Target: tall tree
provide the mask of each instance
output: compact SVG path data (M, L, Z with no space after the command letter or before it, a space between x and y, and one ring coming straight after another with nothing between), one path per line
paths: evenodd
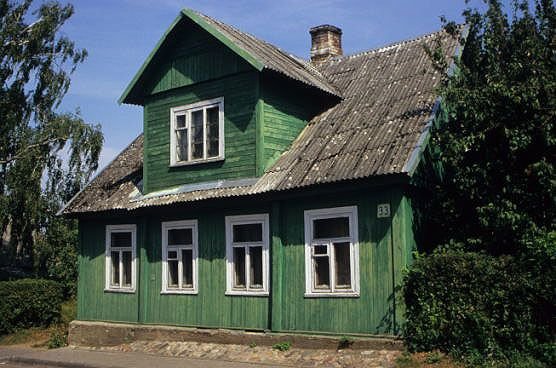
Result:
M444 177L435 189L433 198L427 211L431 219L431 226L426 238L435 246L453 241L464 243L472 250L485 250L493 254L517 254L532 233L555 231L556 207L556 61L556 11L552 0L514 0L511 9L504 9L499 0L485 0L488 10L467 9L464 13L468 29L464 50L460 60L456 62L457 72L446 76L441 93L447 112L447 121L433 136L433 145L439 148ZM454 23L448 23L447 30L455 30Z
M46 237L49 224L60 220L54 217L61 204L66 201L87 182L96 169L103 139L100 127L86 123L77 113L59 113L60 104L70 85L70 76L87 55L85 50L77 48L74 43L59 31L74 12L73 6L52 1L36 4L31 0L16 1L0 0L0 234L9 229L12 256L32 261L33 249L38 239Z

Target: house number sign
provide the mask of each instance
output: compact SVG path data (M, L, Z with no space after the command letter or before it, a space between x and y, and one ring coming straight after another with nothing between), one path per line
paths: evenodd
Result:
M388 203L384 203L382 204L378 204L377 209L377 218L386 218L390 217L390 206Z

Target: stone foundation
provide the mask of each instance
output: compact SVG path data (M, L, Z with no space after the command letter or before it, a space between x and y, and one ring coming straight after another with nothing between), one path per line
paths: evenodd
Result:
M137 341L189 341L201 343L232 344L246 345L269 346L284 342L289 342L297 348L306 349L338 349L342 336L327 336L303 334L252 332L238 330L216 329L207 329L167 326L81 321L74 321L70 324L68 341L71 346L94 347L112 346L127 344ZM403 345L400 339L381 337L349 337L349 349L368 350L403 350Z

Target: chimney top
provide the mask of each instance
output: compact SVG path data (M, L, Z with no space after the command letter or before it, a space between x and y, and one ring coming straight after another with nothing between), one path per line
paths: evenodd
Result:
M309 32L311 36L312 45L311 46L311 63L318 64L324 62L333 57L343 55L341 40L342 30L334 25L324 24L310 28Z

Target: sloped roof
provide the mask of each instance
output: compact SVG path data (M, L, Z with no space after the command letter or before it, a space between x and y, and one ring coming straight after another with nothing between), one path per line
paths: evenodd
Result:
M411 175L428 131L436 100L435 89L440 81L440 74L433 68L423 46L433 47L439 39L448 57L454 56L459 42L444 32L438 32L426 36L357 54L333 59L319 66L320 71L340 92L345 98L336 105L312 119L286 152L254 183L229 187L185 191L181 193L141 196L137 184L141 178L142 156L142 135L125 150L82 192L73 199L63 212L67 214L120 209L133 210L141 207L158 206L174 203L240 196L307 187L325 183L337 182L390 174Z
M287 77L319 89L332 95L340 97L340 94L333 84L308 62L285 52L277 47L269 43L196 11L189 9L183 9L178 16L164 34L125 90L119 100L120 103L140 103L133 94L146 70L153 61L157 53L163 46L169 36L182 19L187 18L191 20L224 44L259 71L270 70L277 72Z

